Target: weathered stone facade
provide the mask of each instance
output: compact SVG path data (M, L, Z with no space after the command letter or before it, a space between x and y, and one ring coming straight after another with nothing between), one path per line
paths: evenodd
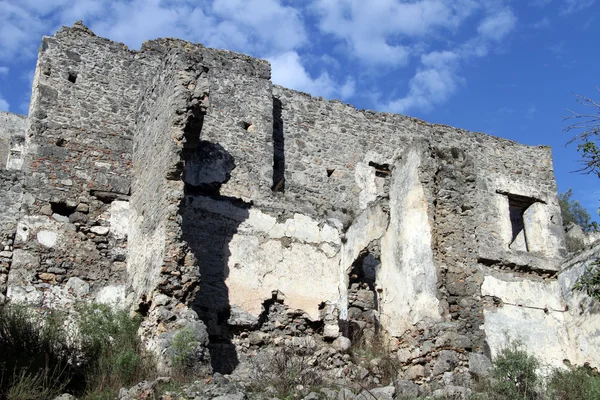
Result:
M596 348L595 320L579 317L574 303L594 304L570 293L573 280L595 251L568 262L550 148L526 146L507 140L397 115L360 110L340 102L320 99L271 84L269 63L239 54L172 39L149 41L138 52L98 37L80 23L43 39L36 71L20 172L1 171L3 214L0 286L10 301L63 306L83 299L127 304L146 316L143 332L149 346L164 355L175 332L185 326L195 331L208 352L199 351L199 361L211 362L214 370L230 372L243 360L242 352L268 344L275 332L292 337L313 335L330 342L359 328L373 327L386 333L406 380L439 382L447 371L468 375L503 346L506 335L524 340L541 359L557 367L566 358L575 363L600 363L589 349Z

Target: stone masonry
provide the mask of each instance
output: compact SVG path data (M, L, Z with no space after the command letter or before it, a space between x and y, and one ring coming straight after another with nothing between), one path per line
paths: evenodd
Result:
M149 348L166 356L175 331L188 327L198 334L198 362L211 364L214 371L232 373L244 359L244 352L268 342L264 335L280 330L289 336L316 337L329 343L365 327L384 333L402 367L401 378L421 383L441 380L445 372L471 373L500 350L508 337L520 339L549 366L561 366L564 360L599 366L597 320L580 316L579 309L598 307L591 300L571 292L572 284L600 251L598 245L572 257L567 255L550 148L525 146L511 141L399 115L360 110L342 102L324 100L272 84L267 61L169 38L146 42L138 52L95 35L80 23L43 39L36 70L28 119L10 114L0 114L0 153L1 217L0 289L9 301L65 308L77 301L97 301L128 306L145 316L142 333Z

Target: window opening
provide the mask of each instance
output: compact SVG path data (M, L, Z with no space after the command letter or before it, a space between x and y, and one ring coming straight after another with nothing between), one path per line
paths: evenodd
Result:
M77 78L77 73L73 72L69 72L68 75L67 79L72 83L75 83Z

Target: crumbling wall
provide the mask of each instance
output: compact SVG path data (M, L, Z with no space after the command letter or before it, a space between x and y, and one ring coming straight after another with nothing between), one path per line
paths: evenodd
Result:
M600 362L594 349L600 344L597 329L600 323L598 301L591 298L584 292L573 290L575 283L590 268L600 255L600 247L596 245L588 248L565 261L557 275L544 278L535 273L520 273L504 271L498 271L486 276L482 288L482 292L488 304L485 311L485 330L490 350L493 356L505 346L509 340L521 342L529 352L543 362L544 367L557 368L565 368L565 360L574 365L589 364L596 367Z
M13 252L13 246L20 208L23 196L22 183L22 174L18 171L14 171L0 170L0 268L0 303L4 302L4 297L6 293L8 274L12 266Z
M0 111L0 169L13 169L17 170L21 169L22 163L22 153L24 145L27 122L27 117L21 115Z
M382 328L402 339L398 355L406 364L406 377L429 377L436 368L438 350L475 351L491 356L484 327L494 323L484 318L485 309L481 287L487 276L506 274L507 279L526 270L541 278L554 276L564 253L564 241L549 148L523 146L511 141L440 125L433 125L405 116L357 110L338 101L321 100L280 87L275 87L275 96L281 108L285 189L281 195L281 203L291 202L315 216L351 227L357 213L389 197L390 223L381 247L381 264L375 284L378 290ZM520 200L524 248L511 247L513 229L508 198ZM416 149L421 163L407 161L408 155ZM402 223L418 216L419 223ZM408 189L405 180L416 175ZM423 343L430 343L431 347L424 351ZM405 182L395 189L394 182ZM341 317L346 317L342 306Z
M399 337L419 322L428 319L440 319L439 301L437 297L437 284L438 280L432 244L432 231L425 192L419 178L421 155L416 149L411 149L394 166L390 192L390 225L382 241L382 264L376 275L377 285L380 289L380 311L382 324L391 335Z
M179 239L180 233L177 217L180 202L183 196L183 183L181 179L183 164L180 156L183 146L190 145L185 133L186 121L192 118L201 118L200 104L196 104L195 110L188 102L190 94L183 81L188 78L190 86L196 84L196 76L187 76L179 63L178 57L185 57L185 53L174 52L165 56L165 60L152 82L146 90L138 112L134 149L133 184L134 188L131 200L132 211L130 223L131 240L129 245L128 278L136 301L145 298L150 299L154 290L160 285L161 289L170 294L179 287L181 278L178 274L178 270L181 253L168 254L169 246ZM172 275L174 280L170 287L168 277L161 283L160 278L163 273L165 277Z
M141 88L157 62L152 53L133 53L121 44L97 37L80 23L71 28L63 28L55 36L43 38L35 74L23 160L24 171L22 212L15 239L12 266L9 274L7 296L14 301L26 301L46 305L90 297L122 304L124 295L128 203L132 146L132 129Z
M593 366L600 366L600 357L597 350L600 345L600 337L598 328L600 324L600 301L589 296L583 291L572 290L575 284L583 274L589 271L597 271L597 263L600 258L600 246L597 242L593 245L567 260L563 265L558 275L558 280L566 311L564 317L570 344L569 360L576 365L582 365L588 363Z
M160 368L168 368L171 358L169 353L174 335L180 329L188 328L196 337L198 345L196 352L198 368L204 368L209 358L206 348L208 337L204 325L189 307L200 282L200 276L196 260L188 245L183 241L181 208L184 201L184 168L191 152L199 143L203 117L208 103L209 89L201 58L194 48L185 49L174 44L171 49L163 48L163 62L143 95L137 117L133 156L133 179L132 187L128 270L129 300L137 311L147 317L143 325L143 335L148 347L160 355Z
M126 294L134 308L147 317L142 330L149 346L167 359L174 332L188 326L198 335L198 361L212 361L213 370L230 373L239 361L238 352L276 342L281 335L315 336L342 346L352 324L386 333L405 380L465 386L504 344L506 336L526 331L534 352L554 346L545 356L554 365L561 357L588 360L574 349L594 326L566 313L557 273L565 252L561 219L549 148L523 146L507 140L428 123L405 116L359 110L340 102L319 99L271 84L269 63L251 57L172 39L149 41L137 52L96 36L80 23L43 40L36 71L23 166L26 176L14 244L5 243L11 253L7 295L13 300L44 304L92 298L122 302ZM10 196L22 196L13 178L4 179ZM331 362L343 370L342 356Z

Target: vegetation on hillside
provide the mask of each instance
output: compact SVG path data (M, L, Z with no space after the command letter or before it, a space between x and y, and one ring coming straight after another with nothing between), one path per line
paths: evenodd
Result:
M576 200L572 199L572 190L570 187L567 191L559 194L559 203L561 210L563 222L563 226L566 227L571 223L578 224L585 232L598 231L598 226L597 222L591 220L591 216L583 206Z
M76 314L68 315L64 312L49 310L43 312L22 306L4 305L0 307L0 398L11 400L48 400L66 391L84 399L114 399L120 388L155 376L154 360L142 349L137 332L141 319L130 317L125 311L115 311L104 305L89 305L80 307Z
M600 374L588 367L556 369L547 376L540 374L544 366L536 357L528 353L524 345L518 341L508 340L506 345L494 359L490 378L482 383L480 390L472 396L473 400L585 400L593 400L600 399Z

